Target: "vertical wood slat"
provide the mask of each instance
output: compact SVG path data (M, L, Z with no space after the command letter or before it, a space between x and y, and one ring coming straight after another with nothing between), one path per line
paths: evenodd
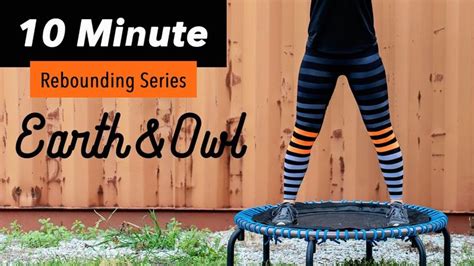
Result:
M244 110L243 107L243 90L242 79L243 65L242 61L244 52L243 48L243 44L245 36L242 23L244 1L238 1L230 0L228 3L228 32L233 34L228 35L228 67L225 79L226 85L226 89L229 90L230 105L228 125L230 133L232 134L238 124L238 118ZM231 157L227 154L229 162L228 193L229 191L228 202L225 206L241 207L243 203L242 194L243 165L247 158L238 159ZM239 140L239 149L245 143L245 136Z
M256 119L257 113L256 100L256 91L260 89L254 84L257 77L256 69L260 62L257 62L256 37L257 32L256 28L257 22L257 1L251 1L245 2L241 0L243 4L243 18L242 26L245 36L242 45L244 52L242 59L242 65L243 69L242 74L243 101L242 108L250 113L247 118L246 127L243 133L245 144L249 147L243 167L242 194L242 206L248 206L258 202L259 186L259 178L267 178L265 177L257 177L256 172L258 156L255 151L255 147L259 144L256 141L256 127L257 123ZM228 35L232 36L232 33L228 33Z
M43 189L43 193L41 199L42 204L50 204L54 206L62 205L62 186L63 182L62 178L62 163L60 158L52 158L46 157L46 168L45 187L48 189ZM49 138L53 133L62 129L62 121L64 121L64 111L62 107L62 99L46 99L46 105L47 111L46 115L47 127L47 133Z
M20 115L17 108L18 104L18 93L20 89L16 79L18 74L15 70L8 69L6 70L2 70L3 74L3 82L2 87L3 95L4 123L4 140L5 154L4 161L2 162L5 174L4 181L2 184L4 187L4 200L3 204L9 206L19 206L18 195L19 190L17 189L20 176L18 165L16 161L19 160L15 155L14 140L9 139L19 134L18 131L20 124ZM11 88L17 88L12 90Z
M431 196L431 205L436 208L444 208L444 193L438 193L443 190L444 174L446 133L445 124L445 115L446 109L444 100L446 96L446 60L448 52L447 47L447 31L452 29L447 27L447 21L446 2L438 0L434 2L433 13L433 50L431 55L433 59L433 67L430 76L430 82L432 83L433 99L431 110L433 119L431 125L431 130L430 134L431 140L431 166L430 170L431 180L430 192Z
M452 108L457 118L453 122L458 123L449 129L453 129L457 143L456 149L452 151L456 153L457 160L451 163L456 170L456 187L453 189L456 196L453 205L456 204L460 209L468 209L472 203L472 186L474 182L473 176L474 172L472 167L465 167L469 165L472 166L473 158L474 144L472 136L472 130L474 129L473 106L474 93L473 92L474 76L473 58L474 37L473 28L474 24L474 20L471 13L474 9L474 2L463 0L458 4L458 29L458 38L457 47L458 51L457 66L457 81L458 87L451 88L459 88L456 92L456 102ZM470 112L468 108L472 108ZM471 182L465 182L470 180Z
M227 207L242 207L278 202L282 195L281 177L283 158L294 125L297 76L306 41L309 1L267 0L228 0L228 67L220 69L199 69L198 74L198 99L29 99L28 94L28 71L24 69L0 69L0 204L7 206L68 206L79 207L100 206L145 207L151 206L216 208ZM474 207L472 196L474 172L473 112L474 88L474 20L471 15L474 2L465 0L400 0L373 0L380 52L386 67L393 124L405 157L405 193L407 201L452 211L472 211ZM345 199L387 200L387 195L372 144L367 134L346 79L340 78L320 135L313 149L310 166L298 200ZM58 130L93 130L103 112L123 114L119 129L131 146L146 127L146 119L157 118L161 125L156 136L166 140L162 159L143 159L133 152L128 159L118 159L112 153L108 159L83 159L76 151L71 158L63 160L49 159L43 154L34 160L20 159L15 152L15 144L24 116L33 111L44 113L48 127L24 143L26 148L33 148L34 144ZM203 159L199 152L205 130L210 130L213 138L225 129L232 137L242 110L248 113L240 145L248 145L247 155L241 159L231 158L228 149L220 159ZM194 154L190 158L175 159L168 150L179 116L186 112L194 112L201 116L203 124ZM188 147L195 124L188 121L179 136L178 151Z
M460 17L460 7L459 3L451 2L447 2L447 39L451 41L448 44L448 56L446 60L446 84L447 92L444 100L447 107L445 112L446 122L446 132L445 155L446 160L444 166L444 185L443 192L446 193L443 199L443 206L455 205L457 200L455 196L458 184L458 178L459 172L458 165L459 155L457 151L460 144L458 139L459 129L459 116L457 105L459 99L460 84L459 79L460 67L459 63L460 53L460 34L459 30L461 21L459 21ZM451 180L446 179L447 176L452 176ZM458 90L452 90L452 88L459 88ZM456 120L451 118L456 116Z
M7 143L6 145L7 137L7 121L6 104L5 87L4 78L5 72L0 70L0 201L4 204L9 203L8 189L7 182L10 182L7 178L6 171L6 163Z
M117 158L115 154L115 149L112 149L112 151L107 158L103 159L102 182L97 189L102 192L99 196L100 197L98 201L101 205L109 207L117 206L118 202L117 200L118 196L118 179L119 177L117 171ZM108 116L107 124L111 125L114 117L116 113L116 101L117 100L113 99L106 98L102 100L102 109L100 115L102 115L107 112ZM107 132L102 138L102 143L101 147L104 147L105 144L109 135Z
M174 132L173 129L173 101L169 99L158 99L157 114L160 125L158 137L165 139L165 147L162 158L158 160L157 172L158 190L158 205L160 206L169 207L174 206L174 195L173 190L174 186L173 179L173 164L169 150L169 146Z

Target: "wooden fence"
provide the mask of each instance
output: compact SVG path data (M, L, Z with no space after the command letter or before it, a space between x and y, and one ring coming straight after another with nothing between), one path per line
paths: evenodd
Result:
M294 121L297 73L305 46L309 7L308 0L228 0L228 68L200 69L198 73L198 97L193 99L33 99L29 97L29 69L0 69L0 204L9 207L44 206L75 207L113 206L128 207L151 207L236 208L276 202L282 198L282 161ZM388 74L390 102L394 126L403 150L406 166L405 191L406 201L455 212L474 211L474 155L474 0L373 0L380 49ZM92 130L104 112L122 114L119 129L131 143L142 132L148 119L157 118L160 122L159 136L169 139L180 115L188 111L198 113L203 119L203 129L209 129L216 137L223 129L233 133L241 112L248 112L241 142L249 147L243 159L230 158L228 150L220 159L203 159L197 151L190 158L180 159L173 158L167 148L162 159L143 159L134 153L125 160L111 156L106 159L83 159L77 151L69 159L48 159L44 152L34 159L20 159L15 151L15 142L21 131L21 120L32 111L43 113L47 119L47 128L36 134L24 147L33 148L39 139L46 139L56 130ZM310 167L298 200L341 199L386 200L387 196L372 144L366 132L345 78L341 77L329 108L322 132L314 148ZM190 141L193 124L189 123L180 133L179 147L186 147ZM202 131L198 143L202 142Z

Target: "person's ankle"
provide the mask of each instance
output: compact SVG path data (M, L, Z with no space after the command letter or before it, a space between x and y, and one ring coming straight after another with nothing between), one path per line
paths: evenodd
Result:
M283 203L289 203L294 205L295 204L295 200L283 200Z

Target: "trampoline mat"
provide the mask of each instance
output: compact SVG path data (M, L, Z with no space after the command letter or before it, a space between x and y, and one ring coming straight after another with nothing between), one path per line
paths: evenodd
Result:
M381 228L387 228L388 221L386 214L389 210L390 206L365 203L334 203L328 202L326 203L309 203L311 204L296 203L295 206L298 211L297 224L288 227L293 228L331 230L367 230ZM410 225L425 223L431 221L428 215L412 209L406 208L409 216ZM263 212L253 216L253 221L264 224L273 225L271 221L273 208L271 208Z

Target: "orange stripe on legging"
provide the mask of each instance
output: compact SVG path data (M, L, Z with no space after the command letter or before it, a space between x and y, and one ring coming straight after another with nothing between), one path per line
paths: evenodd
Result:
M384 129L377 131L368 131L369 136L376 136L381 135L390 131L391 129L392 131L392 127L391 126Z
M319 134L315 132L311 132L300 129L296 127L295 126L294 131L299 134L307 137L316 138L318 135Z
M382 144L388 142L394 138L395 138L395 135L392 131L392 134L387 137L380 139L372 140L374 144Z
M311 150L305 150L293 147L294 146L289 145L288 148L289 151L299 154L310 154Z
M299 139L294 136L292 136L291 141L292 142L293 142L300 145L305 146L311 147L313 145L314 141L304 141Z
M393 143L389 145L382 147L380 147L376 148L376 151L379 152L384 152L389 151L395 149L399 147L399 143L398 142L394 142L396 143Z

